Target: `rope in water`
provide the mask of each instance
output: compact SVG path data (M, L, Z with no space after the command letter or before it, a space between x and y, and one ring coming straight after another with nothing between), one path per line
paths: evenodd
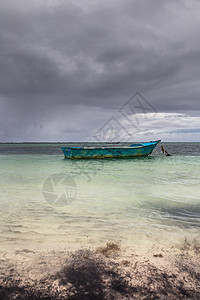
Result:
M171 154L170 154L166 151L162 145L161 144L161 149L162 153L166 155L167 156L171 156Z

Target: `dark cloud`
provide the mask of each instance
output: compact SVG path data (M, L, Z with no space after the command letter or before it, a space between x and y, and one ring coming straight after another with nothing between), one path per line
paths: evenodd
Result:
M60 137L59 131L74 132L77 139L85 135L81 133L82 127L86 130L104 121L110 109L119 108L133 91L141 90L158 111L179 112L200 110L199 89L200 70L199 66L200 56L200 44L199 40L200 22L199 16L200 6L198 1L178 1L173 0L167 1L150 0L102 1L85 0L81 1L38 0L31 3L24 0L17 1L9 0L0 3L0 101L1 133L0 140L17 138L20 134L22 138L27 139L27 128L39 119L41 123L49 122L48 115L54 120L55 134L48 133L48 139L54 139L56 135ZM45 138L42 128L34 131L33 139ZM61 125L61 115L64 119L63 110L66 114L65 125ZM90 116L94 113L91 124L86 112L90 110ZM76 134L80 129L80 135Z

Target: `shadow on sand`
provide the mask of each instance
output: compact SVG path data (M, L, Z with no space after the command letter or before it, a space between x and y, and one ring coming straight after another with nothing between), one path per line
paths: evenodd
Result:
M200 273L195 271L193 267L184 262L184 259L180 259L176 264L177 271L175 272L159 268L150 263L138 262L132 264L128 261L116 261L112 255L105 249L105 253L110 255L103 255L102 248L101 251L81 250L70 254L65 263L60 270L53 275L34 282L29 279L25 274L18 274L15 269L10 269L8 275L0 278L0 299L8 300L13 299L21 300L26 299L43 299L45 300L66 299L133 299L200 299ZM180 273L184 274L185 281L179 278Z

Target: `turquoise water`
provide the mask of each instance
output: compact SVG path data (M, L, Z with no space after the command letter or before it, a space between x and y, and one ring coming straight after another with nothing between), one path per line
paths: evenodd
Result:
M40 249L94 247L113 241L129 246L148 248L153 246L164 247L174 247L186 239L199 240L200 232L200 167L199 144L182 144L166 144L166 149L174 155L170 157L162 156L157 149L152 156L146 158L81 161L64 160L59 145L0 145L0 159L1 163L0 174L0 237L1 249Z

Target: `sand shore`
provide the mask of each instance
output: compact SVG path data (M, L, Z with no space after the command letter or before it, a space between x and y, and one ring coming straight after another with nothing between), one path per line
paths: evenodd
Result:
M114 243L109 243L101 247L94 249L83 249L76 251L59 250L43 251L33 251L26 249L6 252L1 250L0 257L0 299L108 299L200 299L200 247L196 244L189 244L186 240L184 244L178 249L163 250L165 249L152 249L148 251L140 253L136 249L126 248Z

